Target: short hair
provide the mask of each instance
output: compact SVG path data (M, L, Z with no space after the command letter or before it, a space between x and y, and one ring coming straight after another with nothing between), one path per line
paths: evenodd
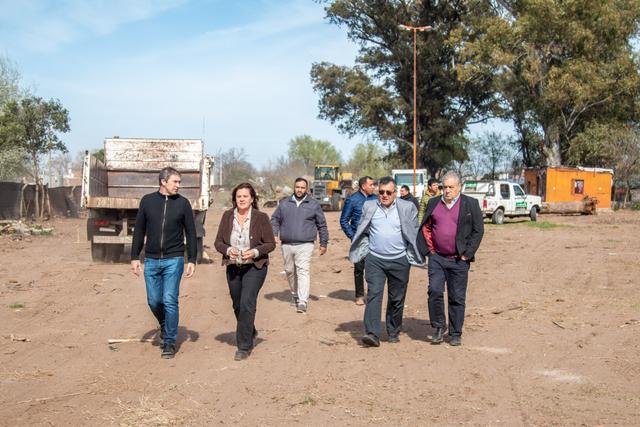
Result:
M294 185L299 182L304 182L307 188L309 188L309 185L308 180L302 177L297 177L294 182Z
M379 179L378 184L379 186L386 185L392 183L393 183L394 187L396 186L396 183L394 179L390 176L386 176Z
M453 171L447 171L442 177L442 181L444 184L444 181L450 179L455 179L459 185L460 183L461 185L461 180L460 176L457 172Z
M162 169L161 168L158 179L159 185L162 185L162 180L167 181L171 176L175 175L179 177L181 176L180 172L174 168L172 167L166 167Z
M236 186L232 191L232 204L233 208L237 208L236 199L236 195L238 190L243 189L248 189L252 198L253 198L252 207L258 211L258 197L254 188L250 183L244 182L246 183L241 183Z
M428 186L429 188L432 184L436 183L440 184L439 183L438 179L434 178L430 178L428 181Z
M371 177L367 175L363 176L364 177L359 178L358 183L359 188L363 188L362 187L368 180L370 180L374 181L375 180Z
M403 185L402 184L401 189L403 189L408 192L410 192L410 189L408 185Z

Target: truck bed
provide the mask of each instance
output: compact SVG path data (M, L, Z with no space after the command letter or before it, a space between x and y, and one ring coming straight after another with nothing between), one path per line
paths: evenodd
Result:
M182 181L179 194L189 199L195 209L208 200L201 200L203 157L203 145L201 140L175 139L131 139L109 138L104 141L105 157L105 164L91 157L89 161L89 175L83 178L89 190L85 195L84 206L92 208L137 209L140 199L145 195L158 189L158 170L168 166L176 168L181 174Z

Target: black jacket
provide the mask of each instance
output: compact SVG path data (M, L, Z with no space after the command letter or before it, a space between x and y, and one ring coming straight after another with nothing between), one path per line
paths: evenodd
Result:
M456 248L458 256L465 256L472 262L482 239L484 231L483 216L477 200L461 193L458 202L461 203L457 225L456 238ZM424 257L431 253L425 236L424 227L428 227L427 234L430 234L430 230L431 216L437 204L441 202L441 197L433 197L428 201L424 216L420 226L416 241L418 249Z
M416 207L418 210L419 208L419 201L410 193L409 193L405 196L401 196L400 198L404 200L412 202Z
M195 263L197 255L197 243L194 218L190 202L179 194L172 196L165 196L158 191L144 196L141 201L136 219L131 252L131 260L138 260L144 243L145 251L145 258L160 259L184 256L185 247L184 240L186 236L189 263ZM146 244L144 239L146 234Z

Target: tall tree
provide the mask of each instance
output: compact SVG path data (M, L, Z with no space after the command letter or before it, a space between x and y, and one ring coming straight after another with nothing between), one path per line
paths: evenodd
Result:
M255 170L251 164L247 161L247 155L244 148L237 148L233 147L225 151L220 151L217 157L219 166L222 170L222 184L230 189L243 182L248 182L254 178L255 174Z
M354 173L354 176L363 176L367 175L375 178L379 178L390 174L391 167L386 160L387 154L382 147L375 143L371 142L357 144L354 148L351 157L344 171Z
M68 112L58 100L45 101L38 97L29 96L18 101L9 101L4 107L0 116L0 149L9 148L18 148L27 154L32 164L33 172L36 185L36 215L42 218L43 212L39 203L42 182L40 175L40 156L51 151L67 151L65 144L59 139L58 132L69 132L69 123Z
M640 179L640 129L637 125L611 124L593 123L583 132L578 135L571 141L568 153L568 160L573 163L598 167L613 168L616 184L626 188L624 204L628 203L632 185Z
M20 99L25 93L20 87L20 74L15 64L11 62L7 57L0 56L0 112L7 102ZM0 152L0 180L19 180L20 177L31 174L28 165L28 160L24 152L19 147L12 147L4 146Z
M9 101L18 99L24 94L20 87L20 74L16 66L6 57L0 56L0 109Z
M569 160L568 152L570 141L595 121L602 123L637 121L639 112L640 81L639 64L632 48L632 39L637 35L640 21L640 0L573 0L504 0L488 2L494 4L493 13L476 15L471 26L460 30L462 40L466 31L474 32L479 36L460 44L461 55L465 60L461 67L472 75L489 69L493 69L495 86L501 98L501 105L496 114L513 122L519 134L521 150L526 164L543 163L552 166L564 164Z
M497 179L500 173L508 172L513 162L514 155L509 138L494 132L490 132L475 140L474 154L478 157L479 161L483 168L485 175L488 179Z
M415 108L418 126L417 162L420 167L426 167L432 174L454 161L466 159L462 135L471 121L484 119L494 104L491 69L466 69L464 77L460 75L460 65L464 58L459 55L457 44L477 36L472 32L460 32L459 28L467 26L471 16L486 12L484 2L453 1L357 0L325 1L327 17L331 23L346 27L348 37L360 47L354 67L340 66L325 62L313 64L311 71L311 78L315 91L320 95L319 116L337 125L338 129L347 135L368 134L381 141L392 143L396 147L391 156L406 162L413 158L413 34L399 28L399 24L435 26L435 30L417 34L417 104Z
M289 143L288 152L289 159L295 161L300 161L307 169L311 168L316 164L338 164L342 162L341 156L337 149L328 141L320 140L315 139L307 135L294 137Z

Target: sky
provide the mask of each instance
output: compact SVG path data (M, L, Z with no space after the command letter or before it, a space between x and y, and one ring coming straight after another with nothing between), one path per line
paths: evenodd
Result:
M354 145L366 139L358 137L351 140L341 134L328 122L318 119L318 99L311 85L309 74L313 62L327 61L341 65L352 65L358 48L347 39L345 30L325 21L324 6L311 0L50 0L0 0L0 54L14 63L22 77L22 86L44 99L58 98L69 111L71 132L61 136L73 157L80 151L101 148L105 137L204 138L206 154L234 148L243 148L253 166L262 167L287 152L287 143L294 137L305 134L332 142L347 160Z

